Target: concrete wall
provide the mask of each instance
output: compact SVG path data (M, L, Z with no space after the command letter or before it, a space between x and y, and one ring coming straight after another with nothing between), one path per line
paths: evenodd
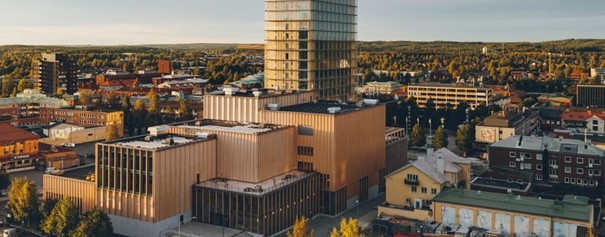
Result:
M66 143L72 143L79 144L91 142L96 141L100 141L105 140L106 132L106 126L96 127L72 132L70 138L64 139L66 138L44 138L40 139L40 143L41 142L53 145L62 145Z
M411 210L406 210L399 208L383 206L378 206L378 215L383 216L402 217L420 221L429 221L433 220L432 217L432 211L428 210L419 209Z

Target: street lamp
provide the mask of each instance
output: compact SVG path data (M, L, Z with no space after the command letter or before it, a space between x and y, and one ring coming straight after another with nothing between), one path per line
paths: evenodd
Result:
M178 236L181 237L181 226L184 222L189 221L196 219L196 217L194 216L188 219L189 220L179 221L179 223Z
M359 219L359 200L356 200L356 218Z

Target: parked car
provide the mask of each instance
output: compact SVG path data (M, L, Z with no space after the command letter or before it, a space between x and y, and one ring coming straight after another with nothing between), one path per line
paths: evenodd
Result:
M65 172L64 171L60 169L58 169L54 167L47 167L45 172L46 174L61 175Z
M71 148L75 148L75 143L65 143L64 146L65 147Z
M3 235L5 237L14 237L18 236L18 230L15 228L9 228L4 230Z

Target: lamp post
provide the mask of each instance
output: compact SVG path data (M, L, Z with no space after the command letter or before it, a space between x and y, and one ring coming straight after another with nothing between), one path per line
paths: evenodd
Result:
M194 216L190 218L181 222L180 220L179 222L179 226L178 233L179 231L178 236L181 237L181 226L184 222L189 221L196 219L196 217Z
M356 200L356 219L359 219L359 200Z

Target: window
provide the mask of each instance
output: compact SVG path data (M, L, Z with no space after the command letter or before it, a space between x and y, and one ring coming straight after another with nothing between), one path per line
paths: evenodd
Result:
M592 169L588 169L588 174L592 176L593 174L593 170Z
M575 178L571 178L570 181L571 184L575 184L576 183L576 179Z
M512 161L509 162L509 167L516 167L516 162Z
M584 169L582 168L577 168L577 174L584 174Z
M597 120L593 120L592 123L594 125L598 125L598 121Z
M417 186L411 186L411 192L412 192L416 193L417 191Z
M536 160L542 160L542 154L536 154Z
M599 170L594 170L593 172L595 176L601 176L601 171Z
M298 147L298 155L311 156L313 156L314 151L313 147L299 146Z
M595 181L593 180L589 180L589 184L590 186L594 186L595 185Z
M583 181L584 185L588 185L588 179L583 179Z
M569 183L570 181L569 177L565 177L564 179L564 183Z
M431 189L431 194L436 195L437 194L437 190L434 188Z
M557 170L555 169L549 169L549 175L557 175Z
M601 165L601 160L599 159L595 159L594 161L593 159L593 164L596 165Z
M571 173L571 167L565 167L565 173Z
M524 166L525 169L530 170L532 169L532 164L530 163L525 163Z
M555 166L556 164L557 166L557 160L549 160L549 165Z
M542 169L542 164L537 164L536 166L536 170L542 170L543 168Z
M427 192L427 188L426 187L422 187L421 190L422 193L426 194Z
M565 158L565 163L571 163L571 157L567 156Z
M407 179L410 180L417 181L418 179L418 175L412 174L407 174Z
M314 132L314 131L313 127L307 126L298 126L298 135L307 136L313 136Z
M536 174L535 177L536 180L543 180L543 178L542 174Z
M577 158L577 163L579 164L583 164L584 163L584 159L580 157Z
M515 158L516 156L516 152L509 152L509 156L512 158Z

